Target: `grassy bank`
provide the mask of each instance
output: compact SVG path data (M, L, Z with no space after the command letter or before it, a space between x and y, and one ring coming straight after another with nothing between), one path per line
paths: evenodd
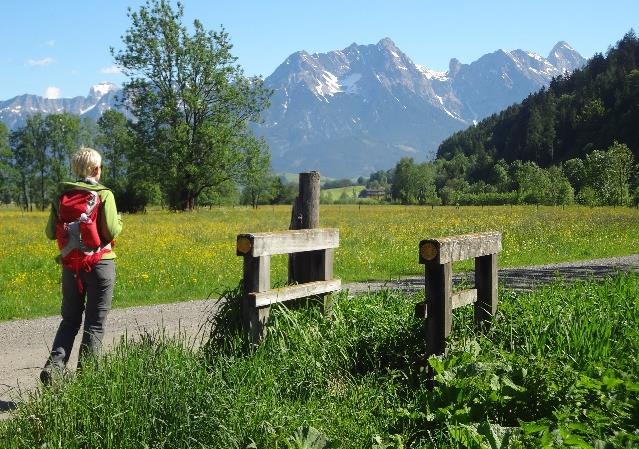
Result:
M373 279L383 280L422 273L417 262L417 245L422 238L492 230L503 231L503 251L500 255L500 266L516 266L639 253L639 214L637 210L621 208L547 207L450 207L356 206L322 205L321 226L339 228L341 241L335 259L335 274L346 282ZM286 230L290 220L290 206L276 206L253 210L245 208L224 208L188 213L171 213L159 210L124 217L124 230L116 244L118 278L114 298L114 307L118 307L205 298L237 284L241 276L241 260L234 254L237 233ZM59 266L55 265L56 244L45 239L43 232L47 217L46 213L25 213L0 208L0 310L0 320L58 314L59 308ZM275 256L273 260L274 283L285 280L286 256Z
M301 445L304 438L328 439L337 448L400 448L457 447L489 448L524 447L637 447L639 443L639 366L639 276L625 276L600 283L554 284L529 294L502 293L496 322L488 333L478 333L470 327L472 309L456 310L450 354L445 358L429 360L437 373L434 390L427 390L424 380L422 323L413 318L413 303L419 300L390 291L337 300L334 319L326 322L315 308L273 312L267 340L256 351L248 351L237 336L228 335L236 316L230 308L217 320L218 331L203 349L194 354L181 343L150 336L137 343L124 343L98 364L87 367L82 375L58 384L19 408L15 419L0 424L0 440L9 448L57 447L74 448L309 448L330 447Z

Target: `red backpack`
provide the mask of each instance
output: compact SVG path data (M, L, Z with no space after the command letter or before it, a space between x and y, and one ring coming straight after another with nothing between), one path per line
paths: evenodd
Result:
M62 265L74 271L80 293L84 292L79 274L80 270L90 272L101 259L103 254L111 251L111 242L101 242L98 230L98 214L101 203L100 197L96 191L79 188L75 188L62 193L59 198L58 219L56 226L56 240L61 253L61 259Z

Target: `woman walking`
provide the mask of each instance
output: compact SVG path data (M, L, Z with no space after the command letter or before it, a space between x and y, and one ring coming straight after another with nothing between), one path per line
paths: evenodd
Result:
M109 189L99 183L102 170L101 156L95 149L82 148L71 157L71 170L78 179L74 182L64 182L60 184L58 200L53 202L46 230L47 238L57 241L60 252L59 260L62 266L62 298L61 311L62 319L54 339L49 357L40 375L41 381L46 385L50 384L54 372L61 372L66 366L77 334L84 318L83 334L80 349L79 366L83 358L90 354L97 354L100 350L105 328L105 322L111 307L115 276L115 254L112 249L114 240L121 231L122 225L113 194Z

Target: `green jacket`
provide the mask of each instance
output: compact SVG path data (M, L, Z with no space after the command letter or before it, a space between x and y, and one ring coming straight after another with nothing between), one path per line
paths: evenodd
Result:
M63 182L59 184L59 195L68 190L79 188L96 191L100 198L102 204L98 213L98 230L101 239L105 242L109 242L115 239L122 230L122 221L121 217L118 213L113 193L106 187L100 184L95 185L81 181L75 182ZM53 201L48 221L45 231L46 236L52 240L56 240L56 225L58 218L58 201ZM111 251L103 255L101 259L113 259L117 256Z

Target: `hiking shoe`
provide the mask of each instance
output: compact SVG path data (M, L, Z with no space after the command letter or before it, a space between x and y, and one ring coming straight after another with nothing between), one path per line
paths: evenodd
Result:
M46 367L41 371L40 376L40 380L44 386L48 386L51 384L52 378L52 371L50 367Z
M43 385L48 387L53 382L54 378L59 380L63 372L63 368L53 365L48 365L43 368L40 374L40 379Z

